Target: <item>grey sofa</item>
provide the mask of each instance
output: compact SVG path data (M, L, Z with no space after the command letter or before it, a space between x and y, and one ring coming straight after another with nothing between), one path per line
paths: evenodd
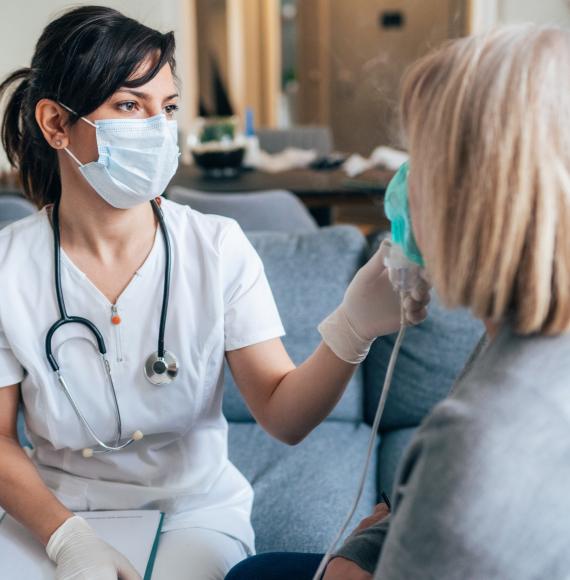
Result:
M16 192L10 192L7 190L2 190L0 196L0 229L15 221L23 218L37 211L35 206L30 202L22 197Z
M168 198L178 203L191 206L196 211L207 214L217 214L235 219L244 230L255 231L274 231L302 233L316 231L319 227L303 203L295 195L288 191L282 190L261 191L244 193L222 193L202 192L178 186L171 186L168 192Z
M253 512L253 524L256 531L258 552L287 551L324 552L348 512L356 490L366 451L370 430L394 337L386 337L378 340L331 416L297 447L289 447L274 440L256 425L244 404L228 371L226 376L224 409L230 425L230 457L252 484L256 494ZM408 330L395 373L393 386L382 424L378 447L355 522L372 511L382 489L390 494L397 463L414 430L433 406L447 394L483 331L482 325L463 311L446 312L435 299L431 305L429 319L418 327ZM309 355L319 342L316 326L341 300L347 284L372 251L367 242L357 229L349 226L336 226L308 234L252 233L247 234L263 260L287 333L284 342L294 361L299 363Z

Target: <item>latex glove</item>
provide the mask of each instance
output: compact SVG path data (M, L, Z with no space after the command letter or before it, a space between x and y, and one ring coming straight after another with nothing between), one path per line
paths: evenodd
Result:
M338 357L347 362L357 364L365 359L373 341L379 336L397 332L400 326L401 318L400 295L395 292L389 279L389 274L384 262L391 245L386 240L368 262L357 273L347 289L342 304L319 325L318 329L324 341ZM419 284L404 298L405 321L406 325L417 325L427 317L427 305L430 300L429 291L431 286L421 278Z
M125 557L97 536L95 532L84 519L78 516L73 516L65 521L52 535L46 547L46 551L49 557L56 565L56 580L141 580L140 576Z

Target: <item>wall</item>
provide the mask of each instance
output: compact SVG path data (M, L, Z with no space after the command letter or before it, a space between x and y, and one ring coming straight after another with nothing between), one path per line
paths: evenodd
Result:
M148 25L163 31L174 30L176 34L178 74L181 82L182 96L180 102L179 123L182 128L188 126L195 113L196 94L197 84L195 80L197 75L195 63L196 51L190 31L193 30L193 0L97 0L96 4L111 6ZM80 5L81 2L66 0L25 0L25 2L2 2L2 14L0 20L0 35L2 46L0 53L0 78L3 78L13 70L30 64L36 42L47 23L65 9ZM0 147L0 168L7 168L4 153Z
M509 23L531 21L541 23L552 23L565 26L570 26L570 2L567 0L497 0L498 4L498 19L499 23Z
M271 127L276 126L280 88L281 55L280 14L280 0L227 0L228 60L228 71L230 94L236 114L243 119L247 108L253 108L257 126Z
M497 25L510 24L522 22L534 22L542 24L554 24L570 27L570 0L470 0L470 32L475 33L487 30Z
M470 34L476 34L490 29L496 26L498 18L498 4L497 0L468 0L468 13L467 32Z
M432 47L437 46L447 39L464 32L465 18L463 3L459 0L365 0L328 0L320 2L321 10L308 12L300 10L300 37L305 43L300 46L299 78L300 79L301 122L327 124L332 128L336 149L368 155L377 145L399 145L397 110L400 78L406 67ZM327 23L320 27L317 20L327 12ZM400 24L392 22L401 14Z

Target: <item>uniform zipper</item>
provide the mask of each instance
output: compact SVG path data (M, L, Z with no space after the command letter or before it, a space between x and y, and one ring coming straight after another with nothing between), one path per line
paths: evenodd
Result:
M121 334L121 325L122 321L120 316L116 305L111 305L111 321L114 327L116 347L116 362L123 362L123 356Z

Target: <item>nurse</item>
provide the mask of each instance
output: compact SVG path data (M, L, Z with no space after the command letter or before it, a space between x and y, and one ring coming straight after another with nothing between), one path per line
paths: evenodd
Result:
M1 231L0 241L0 504L38 538L57 567L57 579L133 580L138 577L127 560L99 538L84 520L72 513L79 510L157 508L166 513L153 579L218 580L237 562L254 552L254 536L250 521L253 489L227 458L227 425L221 410L224 357L257 421L272 435L292 445L300 441L329 414L375 338L398 329L400 304L390 287L380 252L355 276L340 307L319 326L323 341L310 358L296 369L282 345L283 328L260 260L235 221L198 213L168 201L156 202L176 170L178 159L174 115L177 108L173 34L161 34L109 8L86 6L67 12L47 26L39 40L30 67L15 71L0 87L7 99L2 128L3 144L12 165L18 169L25 194L39 206L40 212ZM424 319L428 293L424 288L406 302L406 319L411 325ZM33 451L29 456L19 447L16 434L16 415L21 399Z

